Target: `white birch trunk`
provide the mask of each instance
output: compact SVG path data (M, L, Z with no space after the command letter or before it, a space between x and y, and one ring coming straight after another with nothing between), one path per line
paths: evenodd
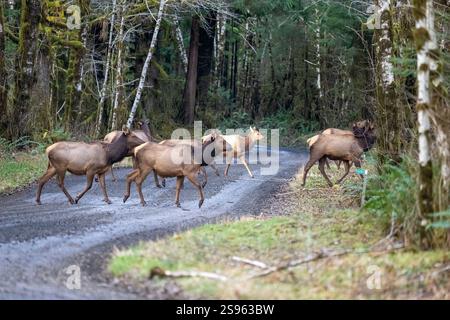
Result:
M381 63L382 81L384 89L388 88L393 84L394 80L394 70L392 62L392 45L390 35L390 30L389 19L385 17L390 17L390 12L391 0L379 0L380 7L379 11L381 35L378 41L378 47L381 52Z
M316 83L319 94L320 102L323 97L323 92L321 84L321 48L320 43L321 37L320 23L321 23L319 15L319 11L320 10L316 9L316 57L317 61L316 68L317 79Z
M105 69L104 79L102 87L100 94L100 101L98 107L97 122L95 131L97 136L100 134L101 126L103 119L103 111L108 81L111 58L113 43L113 37L115 22L116 8L117 4L117 0L113 0L113 4L112 15L111 19L109 36L106 62Z
M123 44L124 40L124 25L125 23L124 10L122 6L121 13L121 19L119 33L119 41L117 49L118 53L117 54L116 79L115 84L115 93L112 118L111 127L112 130L115 130L117 126L117 112L119 107L121 91L123 86L122 65Z
M419 164L423 167L427 166L431 160L430 153L430 117L429 110L431 102L430 93L430 67L431 63L429 53L430 40L425 40L421 49L420 47L417 53L418 72L417 76L418 88L418 98L417 102L418 106L419 140ZM416 19L416 29L428 32L427 15ZM427 0L427 3L433 1L431 0ZM426 13L428 16L428 9Z
M175 28L175 32L179 50L181 58L183 64L184 72L187 73L188 65L188 60L185 47L184 44L183 36L179 23L178 17L175 15L173 20Z
M82 87L84 79L84 63L86 59L86 54L84 54L80 61L81 66L80 67L80 75L78 83L76 85L76 91L78 92L82 92ZM83 43L84 48L87 48L87 33L88 29L87 25L85 25L82 32L81 36ZM78 116L81 116L82 110L81 106L82 102L82 98L80 96L79 102L77 108L78 112Z
M127 127L130 128L134 119L142 94L143 89L144 87L149 66L151 62L155 48L157 43L159 30L161 25L161 23L163 16L164 8L167 0L161 0L158 13L156 24L148 54L144 64L136 94L136 95L127 123Z
M215 68L214 73L216 76L217 82L216 86L220 88L221 78L219 72L220 72L219 68L221 67L223 61L223 57L225 45L225 38L226 26L227 22L225 14L219 16L218 23L221 26L217 28L217 48Z

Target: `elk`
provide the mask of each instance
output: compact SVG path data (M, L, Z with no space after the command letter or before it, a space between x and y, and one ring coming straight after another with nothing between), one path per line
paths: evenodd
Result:
M226 168L223 176L227 176L233 158L239 158L244 165L248 172L251 178L255 178L247 163L245 157L246 153L250 151L258 141L263 139L264 137L257 128L250 127L250 131L248 135L244 137L240 135L221 135L221 138L224 140L222 153L226 156Z
M104 197L104 201L109 204L111 203L107 195L105 179L105 175L114 163L121 161L128 153L130 149L133 149L144 142L136 136L128 129L124 127L120 136L113 143L99 142L88 143L80 142L59 142L52 145L46 149L46 154L49 160L48 168L45 174L39 179L36 200L37 204L41 204L40 198L43 187L52 177L57 176L58 185L66 196L71 204L75 204L91 189L95 175L98 175ZM65 175L67 171L75 175L86 175L87 179L87 184L85 188L74 200L64 186Z
M153 140L146 120L142 121L139 121L138 124L141 128L141 130L137 130L133 131L133 134L137 137L143 141L143 143ZM107 143L111 143L118 139L122 134L122 131L117 130L109 133L105 136L103 141ZM135 168L134 159L133 155L134 151L133 149L129 149L127 154L126 157L132 157L133 164L133 168ZM117 180L114 174L113 167L111 167L111 173L113 180L114 181L118 181Z
M327 135L321 134L315 143L310 147L310 158L304 169L302 186L305 187L307 175L312 166L319 160L319 170L326 180L330 187L334 186L325 172L325 166L327 158L333 160L339 160L344 162L346 172L343 177L338 180L336 184L339 184L346 178L349 173L350 167L350 162L353 162L357 168L361 168L361 155L371 149L375 143L376 139L373 124L366 120L353 125L353 130L351 134L335 134Z
M339 129L334 128L330 128L325 130L321 133L322 135L341 134L350 134L354 133L352 131ZM307 141L309 148L319 139L320 135L320 134L318 134L307 140ZM335 161L337 167L339 170L342 162L342 161L338 160L339 161ZM326 163L326 165L328 169L331 169L327 158Z
M146 205L142 190L142 185L149 173L153 171L156 176L160 176L164 178L177 177L175 204L180 208L180 191L184 183L185 177L199 190L200 198L198 205L200 209L204 201L203 186L197 181L197 175L201 168L207 165L215 155L215 148L211 148L215 140L213 137L202 145L186 143L184 144L177 143L172 145L165 145L152 142L148 142L136 148L134 155L138 167L127 176L127 185L123 200L124 204L130 196L131 183L135 182L142 206ZM201 161L195 157L200 151L202 156ZM206 158L209 152L210 157Z
M193 139L172 139L164 140L159 143L161 145L171 146L182 145L191 145L198 148L201 148L203 144L212 139L214 139L215 143L218 143L218 139L219 135L215 132L207 136L202 137L202 141L197 140ZM200 170L204 177L204 182L202 186L204 188L207 183L207 174L205 168L201 166ZM207 165L210 166L214 169L217 176L220 176L219 172L217 168L214 159ZM158 186L159 184L158 178L155 172L155 182ZM162 180L162 186L166 185L165 179Z

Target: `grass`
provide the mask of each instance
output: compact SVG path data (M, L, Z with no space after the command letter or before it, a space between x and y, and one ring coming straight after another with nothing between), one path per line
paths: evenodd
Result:
M0 194L11 193L37 180L45 171L47 167L47 160L44 154L38 153L20 152L22 153L16 153L10 156L5 157L0 155Z
M201 278L184 278L175 280L189 296L203 298L234 299L368 299L385 298L389 299L404 298L449 298L449 279L448 268L450 261L450 254L445 251L418 252L411 249L392 252L387 250L392 243L380 241L385 236L377 225L376 216L360 212L355 190L360 181L354 176L342 187L329 189L317 169L313 169L305 190L300 185L299 176L277 196L280 202L269 215L260 217L244 217L239 220L207 225L160 240L141 244L129 249L115 252L109 264L109 271L116 277L130 285L136 285L148 281L150 286L163 287L171 280L160 278L147 279L151 270L156 267L171 271L205 271L224 275L230 280L223 282ZM276 272L266 277L247 279L260 269L233 261L234 256L263 262L271 266L301 258L310 253L325 250L355 249L354 253L338 257L321 259L289 270ZM357 253L372 247L380 248L372 253ZM333 169L333 180L337 178L337 170Z

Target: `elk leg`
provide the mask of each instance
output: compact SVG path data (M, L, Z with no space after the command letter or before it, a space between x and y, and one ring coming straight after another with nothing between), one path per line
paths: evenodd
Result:
M322 157L319 161L319 169L322 174L328 183L331 188L333 185L333 184L330 180L325 171L325 169L326 157Z
M337 184L339 184L346 178L349 173L350 169L349 161L344 161L345 173L337 182Z
M142 172L137 176L135 180L136 186L141 202L142 206L146 206L147 203L146 202L143 195L142 189L142 185L146 178L153 169L147 169L146 171Z
M226 160L226 168L224 174L224 176L228 176L228 172L231 165L233 159L231 158L233 157L229 157L228 154L225 154Z
M195 177L195 175L189 174L191 175L187 175L188 180L198 189L200 196L199 204L198 204L200 209L201 208L203 204L204 200L204 196L203 192L202 187L198 182Z
M214 161L210 164L209 165L215 172L216 176L220 176L220 175L219 171L215 162Z
M114 182L118 181L117 180L115 176L113 167L112 165L110 170L111 170L112 181Z
M180 202L180 192L183 186L185 177L183 176L179 176L178 178L177 176L176 187L176 198L175 196L176 203L175 201L176 206L180 208L181 207Z
M64 183L65 175L65 171L63 172L57 172L57 177L58 185L61 189L68 199L70 203L70 204L74 205L72 204L76 203L71 196L65 187Z
M331 169L328 159L326 159L326 165L329 170Z
M201 173L203 174L204 180L203 185L202 183L202 188L206 188L204 187L206 186L208 181L207 177L207 173L205 168L203 167L201 167L198 173L200 174Z
M305 164L303 175L303 180L302 187L305 187L306 183L306 181L307 175L309 171L316 162L316 160L310 159L306 165Z
M52 166L49 164L48 168L46 172L39 180L38 188L36 196L36 203L39 205L41 205L41 203L40 199L42 190L44 186L52 177L56 175L56 169Z
M335 163L337 167L337 168L339 171L342 163L342 161L340 160L336 160Z
M156 171L154 169L153 171L154 175L154 179L156 187L158 188L162 188L162 186L159 182L159 179ZM165 187L165 179L163 179L163 183Z
M92 188L93 181L95 176L95 173L91 172L87 172L86 176L87 178L87 183L85 189L76 197L75 201L76 205L82 197Z
M245 154L244 156L241 156L240 159L242 163L243 163L249 174L251 178L254 178L254 176L247 163L245 158Z
M131 172L131 173L127 175L126 184L126 191L124 195L123 202L124 203L127 201L130 196L131 190L131 185L132 181L134 181L139 174L139 169L136 169Z
M102 200L108 204L110 204L112 203L109 199L108 195L107 194L105 178L105 174L101 174L100 176L99 174L99 179L100 185L104 195L104 200Z

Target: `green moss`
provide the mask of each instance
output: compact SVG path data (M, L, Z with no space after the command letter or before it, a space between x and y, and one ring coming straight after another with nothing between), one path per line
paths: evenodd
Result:
M426 43L427 42L430 40L430 35L427 29L425 28L418 28L414 30L414 36L415 40L416 48L418 51L422 50Z

